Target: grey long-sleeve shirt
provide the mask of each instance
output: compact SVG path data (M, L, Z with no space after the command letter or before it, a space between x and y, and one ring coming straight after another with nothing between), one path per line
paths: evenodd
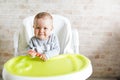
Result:
M35 37L35 36L32 37L30 41L28 46L28 50L31 49L35 50L35 51L46 55L47 59L48 59L54 56L59 55L60 50L59 43L57 36L55 34L51 34L49 38L46 40L40 40L40 39Z

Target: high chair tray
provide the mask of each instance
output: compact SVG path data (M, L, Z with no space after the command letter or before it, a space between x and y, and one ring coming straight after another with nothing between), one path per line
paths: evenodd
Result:
M64 55L60 55L52 58L46 61L43 61L38 57L33 58L29 56L21 56L15 57L7 61L4 66L3 73L3 79L6 80L33 80L31 79L38 80L62 80L64 79L69 80L73 80L73 79L75 80L79 78L81 79L79 80L84 80L90 76L92 72L92 68L91 63L89 59L82 55L76 54L62 54ZM8 78L5 77L10 77Z

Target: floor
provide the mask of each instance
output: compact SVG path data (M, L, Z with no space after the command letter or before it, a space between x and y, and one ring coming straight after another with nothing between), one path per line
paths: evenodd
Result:
M86 79L89 80L118 80L114 78L88 78L90 79Z

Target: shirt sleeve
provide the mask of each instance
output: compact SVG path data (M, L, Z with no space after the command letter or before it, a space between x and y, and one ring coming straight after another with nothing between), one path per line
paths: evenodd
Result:
M27 50L30 50L31 49L36 51L36 47L34 43L34 38L30 38L32 39L30 40L28 45Z
M52 38L50 43L53 43L49 45L51 46L50 49L50 50L45 52L47 59L48 59L54 56L59 55L60 49L60 47L58 39L56 35L54 35L50 38Z

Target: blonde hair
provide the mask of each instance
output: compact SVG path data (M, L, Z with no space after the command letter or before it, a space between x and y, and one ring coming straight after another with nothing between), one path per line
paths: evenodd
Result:
M51 14L46 12L41 12L39 13L35 16L34 21L33 27L35 28L37 25L37 20L41 18L50 19L52 22L53 24L53 18ZM52 26L53 28L53 25Z

